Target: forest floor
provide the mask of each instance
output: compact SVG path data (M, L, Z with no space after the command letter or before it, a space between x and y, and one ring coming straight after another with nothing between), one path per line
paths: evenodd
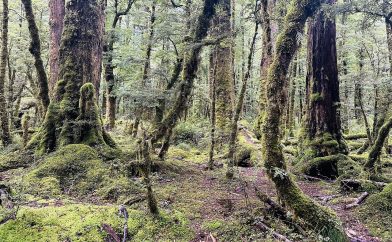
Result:
M159 168L153 175L153 187L163 218L157 222L148 215L146 203L142 201L127 207L129 214L128 229L130 238L134 241L203 241L207 242L220 241L276 241L272 232L280 234L292 241L316 241L317 233L302 235L282 220L275 218L266 205L256 197L255 187L276 201L276 193L273 183L269 180L260 164L253 167L237 167L234 180L228 181L225 176L226 168L223 164L224 160L217 157L215 170L206 170L207 156L207 149L197 148L197 144L179 144L170 148L166 161L155 161ZM122 202L112 202L93 197L75 197L68 194L63 194L54 198L46 197L31 197L21 205L16 220L10 221L0 226L0 241L12 242L25 241L98 241L100 237L107 241L117 241L107 234L110 229L121 238L123 219L118 214L118 206ZM351 240L357 242L371 242L392 241L389 237L391 228L368 227L360 217L360 207L348 210L344 206L351 203L362 193L342 193L336 183L325 181L311 181L295 176L296 181L304 192L318 202L333 209L341 219ZM0 172L0 182L15 181L24 176L26 168ZM122 150L130 150L132 144L129 137L125 137L121 133L113 135ZM259 223L269 226L271 230L260 229ZM378 237L378 229L385 231L386 236ZM286 154L287 163L291 164L293 156ZM392 176L392 168L388 167L385 171L388 176ZM132 179L136 183L142 183L142 178L136 177ZM249 137L245 140L253 144ZM141 194L134 194L136 198ZM363 139L356 142L362 143Z

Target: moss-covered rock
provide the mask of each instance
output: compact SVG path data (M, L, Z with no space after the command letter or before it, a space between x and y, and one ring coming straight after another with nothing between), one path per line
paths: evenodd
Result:
M360 208L358 211L360 217L366 224L370 228L370 232L376 236L380 237L387 241L392 237L392 184L387 185L383 191L377 194L371 195Z

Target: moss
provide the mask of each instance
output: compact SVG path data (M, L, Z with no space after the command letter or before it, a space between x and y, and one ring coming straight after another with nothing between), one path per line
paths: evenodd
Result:
M77 145L71 145L65 146L43 160L38 167L32 170L27 177L28 181L27 183L32 185L33 189L37 183L39 184L43 181L41 179L46 178L46 181L54 181L53 178L58 180L60 186L62 191L75 192L81 195L85 194L89 191L93 190L100 182L103 174L106 172L102 162L98 157L98 153L92 148L88 146L79 144ZM38 189L31 190L39 194L42 190L38 185ZM53 187L54 185L48 186Z
M372 195L367 199L363 205L359 208L358 213L361 219L370 229L371 234L380 237L386 241L388 241L392 236L392 184L387 185L382 192Z
M12 152L5 155L0 155L0 171L4 171L12 169L16 169L16 168L29 166L34 160L34 158L32 154L27 152L21 152L15 151L17 152Z
M118 211L116 206L101 206L89 205L71 204L59 207L51 207L35 208L23 207L20 209L16 220L12 220L7 223L0 226L0 241L11 241L15 242L32 241L104 241L107 236L106 232L102 228L102 224L108 224L120 235L122 231L123 218L118 217ZM184 240L188 241L193 237L193 233L189 227L189 223L180 212L174 211L169 215L164 213L160 219L155 220L143 212L128 209L129 217L128 225L129 235L129 241L163 241Z
M319 93L312 93L310 96L311 103L312 102L320 102L324 100L324 97Z

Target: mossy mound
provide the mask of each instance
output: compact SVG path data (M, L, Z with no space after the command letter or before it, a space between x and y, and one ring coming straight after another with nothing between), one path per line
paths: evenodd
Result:
M15 151L17 152L13 152L6 155L0 155L0 172L1 172L22 167L26 167L34 161L34 158L32 154L25 152L19 152Z
M235 164L242 167L252 167L260 164L261 162L261 157L262 155L260 142L251 134L240 128L241 129L237 137L238 142L237 143L235 155Z
M98 194L103 199L116 200L123 195L138 192L137 186L133 184L123 175L119 174L115 170L111 169L111 165L105 163L101 160L97 151L89 146L80 144L72 144L61 148L46 158L35 168L28 173L25 183L28 187L27 191L33 195L44 197L56 197L64 193L79 196L87 197L90 195Z
M349 157L340 153L339 155L334 155L314 158L307 161L303 160L295 166L295 172L299 173L303 173L310 176L319 177L323 179L334 179L338 178L341 179L358 178L362 173L362 167L356 162Z
M389 241L390 238L392 238L392 184L390 184L384 188L382 192L372 195L368 198L358 211L360 217L370 229L370 232L376 236L382 237L385 241Z
M110 241L108 235L102 228L103 224L110 225L121 239L124 219L118 216L118 208L114 206L100 206L90 205L72 204L59 207L48 207L38 208L22 207L18 213L17 219L0 226L0 241L26 242L31 241ZM128 241L165 241L184 240L188 241L193 237L193 233L189 228L189 223L181 213L174 211L170 215L162 214L160 218L155 220L142 211L128 210L129 215L128 226Z

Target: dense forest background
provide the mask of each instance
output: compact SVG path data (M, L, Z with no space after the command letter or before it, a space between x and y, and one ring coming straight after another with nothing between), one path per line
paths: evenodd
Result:
M392 240L392 145L390 141L392 92L392 2L387 0L54 0L1 0L0 101L0 241L383 241Z

